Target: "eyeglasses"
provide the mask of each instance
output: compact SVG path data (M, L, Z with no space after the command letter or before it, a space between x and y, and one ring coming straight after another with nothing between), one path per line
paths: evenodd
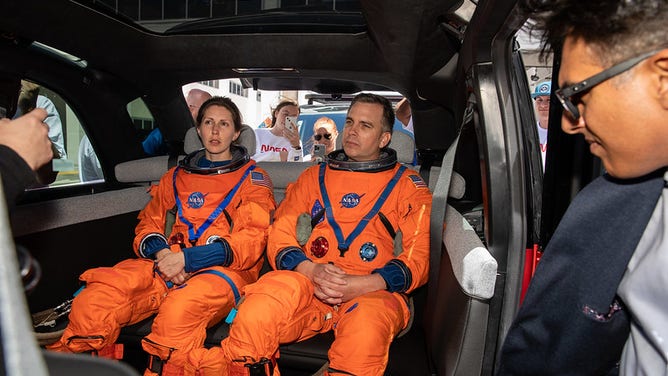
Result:
M572 97L578 95L578 96L607 80L624 72L630 69L642 61L659 51L655 51L649 52L622 62L584 80L578 83L563 88L556 91L555 95L561 103L564 109L573 120L577 121L580 117L580 113L576 103L573 102Z
M332 136L332 134L331 133L327 133L323 135L318 134L316 134L313 136L316 141L320 141L324 135L324 137L327 140L331 140Z

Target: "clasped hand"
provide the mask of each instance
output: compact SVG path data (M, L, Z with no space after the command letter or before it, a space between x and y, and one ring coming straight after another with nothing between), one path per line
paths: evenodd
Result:
M159 273L165 281L169 281L177 285L183 284L191 275L185 271L185 258L183 252L173 252L168 249L162 249L156 256L156 266Z
M331 264L322 264L305 261L298 266L295 271L302 273L310 279L314 286L314 296L325 303L332 305L342 304L368 292L379 290L384 288L384 280L378 274L364 275L352 275L347 273L338 266Z

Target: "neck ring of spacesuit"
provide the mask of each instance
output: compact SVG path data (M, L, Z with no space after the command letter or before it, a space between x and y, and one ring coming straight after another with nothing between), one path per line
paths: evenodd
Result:
M222 166L212 167L200 167L198 164L201 159L206 158L205 149L201 149L191 153L179 162L179 167L191 173L204 174L222 174L235 171L245 165L250 161L250 157L245 147L239 145L231 144L230 149L232 154L232 158L230 162Z
M344 149L336 150L327 155L326 161L329 167L336 170L341 170L361 172L378 172L393 169L397 162L397 156L396 151L390 148L383 148L380 152L380 156L377 160L369 161L353 161L345 154Z

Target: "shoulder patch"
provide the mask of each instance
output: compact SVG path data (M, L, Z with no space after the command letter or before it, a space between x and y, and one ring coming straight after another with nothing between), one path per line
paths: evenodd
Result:
M416 188L428 188L427 184L424 181L419 175L415 175L411 174L413 175L408 175L408 177L412 182Z
M271 190L273 190L273 184L271 180L268 175L261 172L253 171L251 173L251 183L254 185L263 186Z

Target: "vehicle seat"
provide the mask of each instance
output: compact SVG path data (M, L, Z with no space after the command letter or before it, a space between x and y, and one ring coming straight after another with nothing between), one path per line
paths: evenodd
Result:
M288 185L296 180L304 170L313 165L313 162L274 162L262 161L257 163L257 165L265 170L271 179L274 189L274 199L278 205L284 198Z
M487 249L474 229L462 214L448 203L445 213L439 272L435 280L430 280L430 293L434 296L428 296L427 308L424 319L424 326L427 344L435 373L442 376L461 375L478 375L490 373L493 365L483 363L487 333L492 299L496 288L498 263ZM453 172L450 188L449 197L453 197L453 189L458 190L456 180L464 178ZM437 175L435 179L430 177L430 183L437 181ZM433 243L435 234L431 233Z
M128 183L156 182L171 168L186 156L181 154L176 158L165 155L163 156L149 157L120 163L115 166L115 174L116 178L119 182ZM204 148L194 126L188 129L184 138L184 152L188 154L199 149ZM250 151L254 151L256 143L254 131L250 126L244 124L241 128L240 134L236 142Z

